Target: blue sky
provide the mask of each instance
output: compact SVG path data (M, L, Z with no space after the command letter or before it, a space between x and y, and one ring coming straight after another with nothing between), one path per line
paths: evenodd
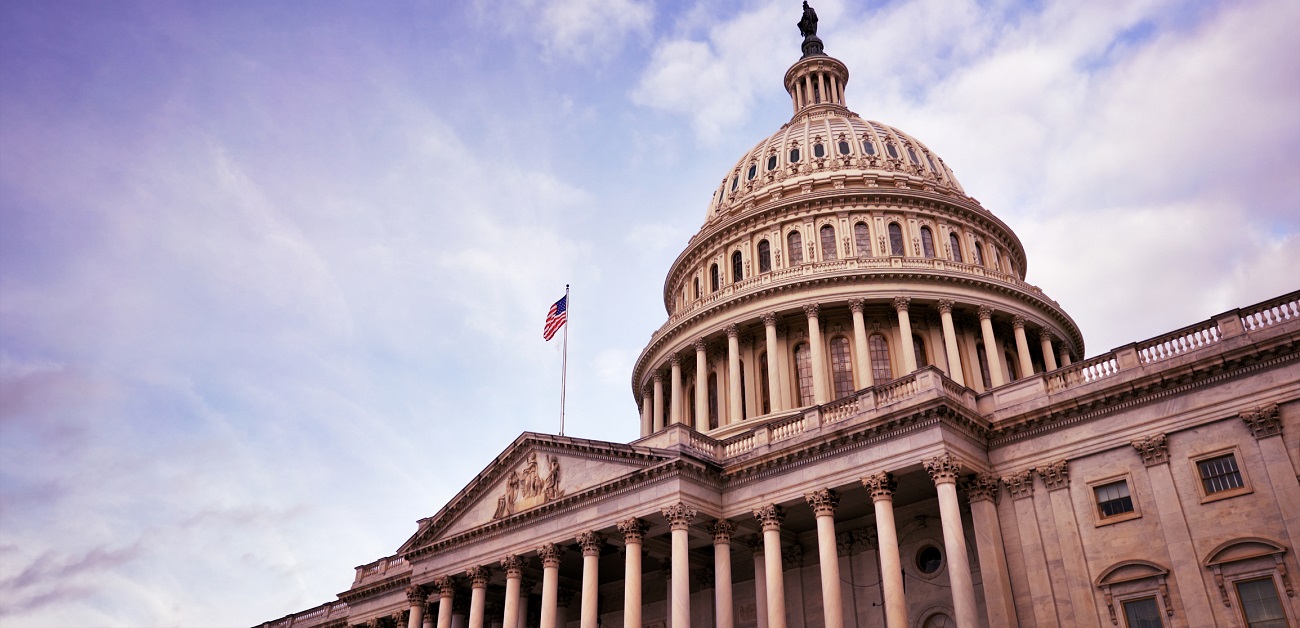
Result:
M559 353L539 337L546 308L573 284L567 434L621 442L635 438L639 421L629 382L631 363L665 316L660 293L668 265L703 221L707 199L742 152L787 121L791 109L780 78L798 55L798 2L482 1L365 3L6 2L0 8L0 623L27 625L248 625L325 602L351 584L353 567L390 554L520 432L557 428ZM863 116L902 128L942 155L969 192L1016 230L1029 252L1028 279L1062 303L1082 327L1090 356L1295 289L1300 271L1300 115L1300 4L1288 0L1053 2L930 0L857 3L816 1L827 51L849 65L848 104Z

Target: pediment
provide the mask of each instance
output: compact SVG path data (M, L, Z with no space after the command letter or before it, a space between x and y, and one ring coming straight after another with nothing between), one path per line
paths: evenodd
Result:
M1234 540L1223 544L1211 551L1204 562L1207 567L1272 555L1279 555L1286 552L1286 548L1276 543L1266 539L1251 537Z
M418 532L398 550L399 554L491 524L504 522L562 499L620 479L673 458L668 452L620 444L530 433L524 433L433 517L421 520Z
M1138 560L1132 560L1117 564L1105 570L1097 579L1097 585L1114 585L1146 578L1160 577L1168 575L1168 570L1154 563Z

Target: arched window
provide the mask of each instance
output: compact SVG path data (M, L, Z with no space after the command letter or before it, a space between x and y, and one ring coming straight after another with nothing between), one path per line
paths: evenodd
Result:
M823 260L829 261L837 259L837 249L835 239L835 232L834 227L828 224L821 227L820 232Z
M878 385L885 383L893 379L888 344L884 336L878 333L870 336L868 344L874 382Z
M777 156L774 154L769 156L767 161L766 168L769 172L777 167Z
M765 239L759 242L757 248L759 260L759 272L762 273L770 272L772 268L771 263L770 243Z
M757 170L757 164L752 162L747 172L746 181L751 180L755 178Z
M733 283L739 283L743 278L743 261L741 251L735 251L732 255L732 279Z
M683 404L682 413L686 424L694 428L697 425L695 420L694 409L695 389L696 383L692 382L686 391L687 394L685 398L693 402Z
M768 357L766 352L762 352L759 357L760 398L761 413L765 415L771 413L770 386L770 382L768 374Z
M986 351L982 343L977 345L976 350L983 386L985 390L992 388L991 378Z
M708 403L708 417L710 429L716 429L719 425L719 408L718 385L718 378L716 372L711 372L708 377L707 393Z
M872 256L872 248L868 225L864 222L857 222L854 227L854 236L858 257L868 257Z
M787 255L789 266L795 266L803 262L802 251L802 243L801 234L797 231L791 231L787 237Z
M720 288L720 275L718 266L716 263L711 265L710 270L710 286L711 292L717 292Z
M960 248L960 241L956 233L950 232L950 237L951 259L957 262L961 262L963 261Z
M928 357L924 340L919 334L913 334L913 345L916 361L918 368L926 366L930 364Z
M693 279L693 293L694 299L700 299L700 282L698 276Z
M895 222L891 222L888 227L890 246L890 254L894 256L904 256L904 241L901 226Z
M984 261L983 250L980 242L976 241L975 244L975 249L974 264L980 266L984 266Z
M832 364L832 376L834 392L834 397L838 399L852 394L854 390L850 348L848 340L842 336L834 336L831 341L830 345Z
M935 257L934 245L932 232L928 226L921 226L921 243L924 257L929 258Z
M807 343L799 343L795 348L794 352L797 377L800 407L814 404L813 380L810 348Z

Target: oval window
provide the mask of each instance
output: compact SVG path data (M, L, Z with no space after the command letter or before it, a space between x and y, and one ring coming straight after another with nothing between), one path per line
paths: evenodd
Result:
M771 155L768 159L766 169L770 171L776 168L777 164L777 155Z
M935 546L928 545L919 551L916 557L916 563L918 570L925 574L932 574L937 572L940 568L942 564L942 554Z
M821 158L825 156L825 149L823 144L819 143L814 145L813 150L815 158Z
M895 147L892 143L887 143L886 146L887 152L891 158L898 158L899 155Z
M798 148L794 148L790 150L789 159L790 163L797 163L800 159L800 152Z
M850 152L850 147L848 141L839 141L838 144L838 150L841 155L848 155Z
M869 155L875 155L876 151L872 142L868 140L863 140L862 144L865 154Z
M747 175L747 180L752 180L756 175L757 165L752 163L748 170Z

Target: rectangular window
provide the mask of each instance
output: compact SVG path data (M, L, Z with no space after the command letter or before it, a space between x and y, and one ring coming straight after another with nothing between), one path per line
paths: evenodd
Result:
M1099 512L1101 518L1105 519L1134 511L1133 503L1126 480L1122 480L1094 487L1094 491Z
M1267 577L1258 579L1242 581L1235 583L1238 595L1240 599L1242 611L1250 628L1286 628L1288 624L1283 610L1272 578Z
M1242 488L1245 485L1233 454L1229 454L1218 456L1198 461L1197 466L1206 495Z
M1163 628L1158 606L1154 597L1150 597L1122 602L1127 628Z

